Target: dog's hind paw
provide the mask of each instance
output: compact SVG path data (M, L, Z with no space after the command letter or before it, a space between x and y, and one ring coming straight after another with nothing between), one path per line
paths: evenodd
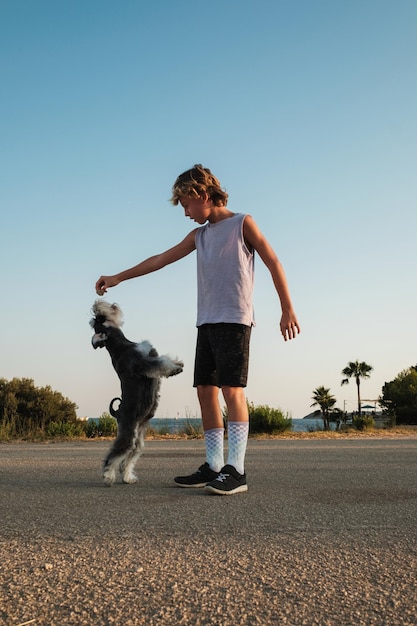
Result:
M126 484L134 484L138 482L138 479L134 473L125 473L123 477L123 482Z
M115 482L116 476L115 471L113 470L106 470L103 474L103 476L104 484L109 487Z

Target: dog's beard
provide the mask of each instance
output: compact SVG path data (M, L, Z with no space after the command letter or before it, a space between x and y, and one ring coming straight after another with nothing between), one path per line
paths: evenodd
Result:
M107 339L107 335L104 333L96 333L92 338L91 342L94 349L101 348L103 348Z

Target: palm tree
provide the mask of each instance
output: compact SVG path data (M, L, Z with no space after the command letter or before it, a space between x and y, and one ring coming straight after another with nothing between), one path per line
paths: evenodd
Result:
M349 362L347 367L342 370L342 374L347 377L341 381L341 385L348 384L349 382L349 378L354 378L357 386L358 412L359 416L361 416L361 409L360 386L360 378L370 378L370 373L373 369L373 367L364 362L360 362L357 360L354 362Z
M319 405L322 413L324 426L325 431L330 429L329 417L330 409L335 405L336 401L335 397L330 394L330 389L322 386L316 388L313 392L312 400L315 400L311 406Z

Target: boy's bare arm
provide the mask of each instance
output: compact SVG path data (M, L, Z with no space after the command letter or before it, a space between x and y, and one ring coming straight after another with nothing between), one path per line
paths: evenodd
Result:
M108 276L101 276L97 281L95 287L96 293L101 296L107 292L107 289L113 287L126 280L142 276L161 269L167 265L179 260L192 252L195 248L195 230L189 233L179 244L161 253L148 258L137 265L131 268L114 275Z
M248 215L245 219L244 224L244 236L246 241L259 255L270 272L281 303L282 313L280 324L281 332L285 340L292 339L300 332L300 328L292 303L288 285L284 270L275 252L259 229L252 217Z

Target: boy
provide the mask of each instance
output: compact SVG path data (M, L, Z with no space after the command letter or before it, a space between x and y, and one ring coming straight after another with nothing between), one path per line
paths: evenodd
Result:
M280 327L284 340L294 339L300 329L292 304L284 271L275 253L250 215L231 212L227 207L228 194L222 189L220 183L210 170L200 165L196 165L178 177L173 187L171 202L175 205L182 204L185 215L201 226L192 231L177 245L140 263L134 267L113 276L101 276L96 283L96 293L103 296L108 289L125 280L141 276L160 269L182 258L196 250L198 287L197 327L198 331L194 375L194 381L201 409L206 449L206 461L194 474L174 478L176 485L185 488L204 488L209 494L230 495L248 491L244 465L249 427L248 409L244 389L247 382L250 334L254 321L252 300L254 277L254 252L258 253L271 274L282 308ZM228 461L224 466L223 448L224 438L223 419L218 398L219 387L221 388L228 414Z

